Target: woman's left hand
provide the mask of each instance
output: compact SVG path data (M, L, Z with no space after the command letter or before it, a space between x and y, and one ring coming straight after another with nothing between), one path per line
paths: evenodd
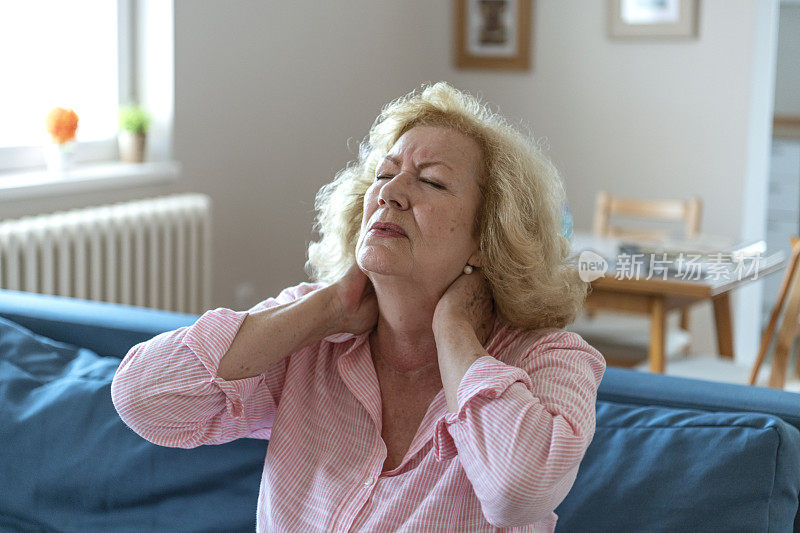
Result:
M491 331L494 308L494 304L488 282L479 269L476 268L471 274L462 274L457 277L441 297L435 309L433 319L433 326L434 334L443 331L454 322L465 321L471 325L479 341L483 344Z

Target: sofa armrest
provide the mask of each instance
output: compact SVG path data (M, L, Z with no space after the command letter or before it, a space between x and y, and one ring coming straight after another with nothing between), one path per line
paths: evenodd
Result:
M126 354L129 348L162 332L193 324L200 316L118 304L0 289L0 315L36 333L58 341L90 349L100 355L122 357Z
M659 406L718 412L751 412L770 413L778 416L788 423L800 429L800 394L769 388L707 381L608 367L598 390L598 399L617 403L648 406Z

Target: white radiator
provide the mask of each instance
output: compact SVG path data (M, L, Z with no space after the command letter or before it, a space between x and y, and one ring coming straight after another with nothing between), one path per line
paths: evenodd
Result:
M200 194L183 194L35 216L0 222L0 288L66 296L199 314L208 309L210 304L211 264L210 245L210 197Z

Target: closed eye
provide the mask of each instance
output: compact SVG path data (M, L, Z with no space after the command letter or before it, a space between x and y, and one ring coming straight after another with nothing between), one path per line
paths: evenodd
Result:
M440 184L430 180L422 178L419 180L437 189L443 190L447 188ZM393 177L392 175L382 175L376 176L376 181L387 179L392 179Z
M446 188L442 185L427 179L422 179L421 181L434 187L435 188L440 189L444 189Z

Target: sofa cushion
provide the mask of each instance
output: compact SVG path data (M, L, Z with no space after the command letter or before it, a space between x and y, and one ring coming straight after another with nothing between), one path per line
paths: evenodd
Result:
M0 465L0 531L254 531L259 480L267 447L264 441L243 438L220 446L202 446L191 450L163 448L141 439L121 422L110 400L110 383L121 357L101 357L91 351L38 336L18 325L0 318ZM676 530L791 531L797 505L800 438L796 429L769 415L700 412L654 407L637 407L599 401L597 430L572 491L557 510L559 531L672 531Z
M769 413L777 416L800 430L800 396L796 393L770 388L732 383L715 382L612 367L608 367L598 390L598 400L630 405L651 406L660 406L675 409L688 409L715 412L750 412Z
M559 531L694 531L792 531L797 526L798 496L800 490L800 431L777 417L759 413L729 413L635 406L599 401L597 405L597 429L593 440L582 463L573 489L557 509Z
M0 318L0 521L1 531L254 531L258 490L267 444L264 440L242 439L219 446L203 446L190 450L159 447L142 439L123 424L111 403L110 384L121 357L101 357L91 351L41 337L14 323Z

